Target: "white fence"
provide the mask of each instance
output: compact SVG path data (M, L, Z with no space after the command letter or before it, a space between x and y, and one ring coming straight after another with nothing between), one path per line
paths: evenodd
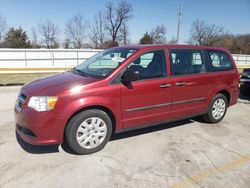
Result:
M250 66L250 55L238 54L232 54L233 57L238 67L239 66Z
M32 71L36 70L36 72L40 72L39 69L48 71L49 70L53 72L58 71L63 71L68 68L73 67L84 61L93 55L101 51L96 49L0 49L0 73L27 71L28 70ZM238 67L250 67L250 55L234 54L232 55L236 62Z
M54 68L52 67L63 68L72 67L77 65L102 50L92 49L0 49L0 68Z

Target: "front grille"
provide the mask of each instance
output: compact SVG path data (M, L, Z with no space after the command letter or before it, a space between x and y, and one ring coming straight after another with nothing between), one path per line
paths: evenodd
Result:
M24 104L27 97L27 96L21 93L20 93L17 100L17 105L21 108L22 108Z

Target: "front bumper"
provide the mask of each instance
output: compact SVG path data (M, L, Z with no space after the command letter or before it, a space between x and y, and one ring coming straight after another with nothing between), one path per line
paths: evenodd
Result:
M38 112L30 108L26 107L20 109L18 106L15 106L14 112L15 116L16 124L16 131L19 136L25 141L28 143L35 145L55 144L59 144L63 142L65 120L64 118L60 118L55 111L43 112Z

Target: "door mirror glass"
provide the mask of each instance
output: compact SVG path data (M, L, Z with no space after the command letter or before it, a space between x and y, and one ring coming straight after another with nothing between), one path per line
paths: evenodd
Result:
M135 72L131 70L126 70L123 74L121 78L121 81L124 83L129 83L133 81L139 80L139 76L138 73Z

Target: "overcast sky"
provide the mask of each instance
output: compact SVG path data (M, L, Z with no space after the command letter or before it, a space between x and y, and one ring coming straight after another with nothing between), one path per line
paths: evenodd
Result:
M20 26L29 32L33 26L37 25L41 19L49 19L59 26L62 40L64 36L64 25L71 17L79 13L81 13L85 19L91 19L98 10L103 10L107 1L101 0L0 0L0 14L5 17L9 26L19 27ZM181 42L186 42L189 36L192 22L197 19L203 20L208 23L224 26L227 30L233 34L241 34L250 33L250 0L183 0L184 8L184 14L183 23L181 27ZM176 36L178 7L179 0L128 0L131 4L133 8L133 17L129 22L129 37L132 43L138 43L139 40L146 31L150 31L154 27L163 24L167 29L167 40L169 40ZM120 0L114 0L113 3L118 3Z

